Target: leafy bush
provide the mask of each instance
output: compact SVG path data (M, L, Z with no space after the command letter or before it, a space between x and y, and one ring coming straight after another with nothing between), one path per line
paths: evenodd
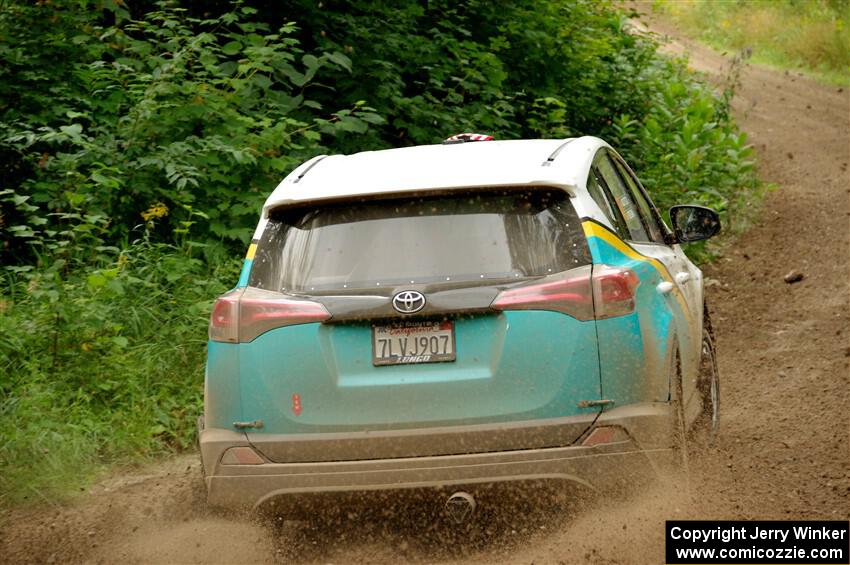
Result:
M744 59L738 56L734 61L722 95L718 97L684 67L685 61L660 61L646 68L638 80L647 80L659 85L650 95L648 111L640 123L626 114L619 115L612 124L614 139L618 140L619 149L629 161L641 164L640 173L643 183L658 204L665 207L678 203L697 203L713 208L722 214L727 231L735 231L745 226L751 216L762 192L760 184L755 175L754 153L744 133L738 131L730 117L730 105ZM704 245L690 246L689 252L705 260Z
M322 149L320 136L362 131L382 120L360 101L323 117L319 103L306 99L304 91L326 65L350 69L350 59L338 52L303 53L294 37L295 25L287 22L272 34L266 24L246 20L257 11L244 6L212 19L188 18L179 7L151 11L138 21L121 20L123 12L116 7L112 15L119 20L114 26L99 26L97 13L58 10L44 5L16 6L0 15L0 28L7 30L5 54L12 70L5 80L8 98L23 101L27 90L55 92L56 96L39 96L23 106L7 105L0 121L0 151L9 163L21 161L28 170L17 187L5 189L4 221L0 228L13 244L5 253L21 258L24 241L53 250L55 231L75 225L79 216L105 218L100 235L110 241L126 239L131 228L140 222L140 212L160 204L171 212L157 229L168 238L185 234L192 224L205 243L246 241L264 195L293 167ZM40 48L35 30L41 31L48 13L64 17L63 35ZM71 76L63 82L68 68L60 70L54 60L63 57L71 60Z
M524 138L596 135L604 138L626 155L662 209L677 203L700 203L718 209L725 217L733 207L745 207L750 193L756 189L752 151L730 118L729 105L735 78L731 76L725 92L718 95L687 70L686 62L659 58L653 37L629 30L627 15L613 9L608 2L533 3L451 2L403 2L387 7L368 2L346 2L345 9L329 10L309 1L285 0L282 10L304 15L297 35L302 45L348 53L355 63L350 72L327 69L335 88L313 94L324 105L333 101L346 104L365 98L387 122L360 135L339 137L335 146L345 151L437 142L449 134L462 131L483 131L501 138Z

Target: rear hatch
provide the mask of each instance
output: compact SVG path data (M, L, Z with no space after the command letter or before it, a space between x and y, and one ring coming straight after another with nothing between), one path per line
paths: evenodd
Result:
M287 209L273 213L259 242L244 300L269 305L280 299L326 312L318 323L297 316L276 322L275 313L264 306L260 334L238 345L243 418L263 421L263 428L247 434L254 445L273 461L289 462L420 456L569 445L585 431L599 409L589 401L600 400L599 364L590 293L590 257L579 220L563 191L516 189Z

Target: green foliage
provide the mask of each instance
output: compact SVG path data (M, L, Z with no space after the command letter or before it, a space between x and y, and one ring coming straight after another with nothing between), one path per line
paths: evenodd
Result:
M744 133L739 132L730 118L730 105L743 59L738 57L733 64L722 96L718 98L685 67L685 61L660 61L644 70L637 80L645 80L657 85L650 94L648 110L640 123L626 114L617 115L612 124L613 136L621 152L630 162L642 164L639 172L645 186L662 209L677 203L697 203L713 208L722 214L727 230L744 227L761 188L755 174L754 155Z
M387 122L384 127L372 129L367 135L344 140L343 147L351 151L379 147L438 142L452 133L471 130L495 133L500 138L513 138L602 133L611 116L644 105L644 85L634 83L629 73L655 60L655 44L643 36L624 33L626 18L606 2L584 0L575 2L489 2L474 0L460 3L443 0L425 3L406 1L386 5L369 1L347 1L334 10L306 0L283 0L281 10L302 15L299 38L303 45L348 53L355 63L350 74L329 70L335 89L314 93L318 100L348 103L365 98ZM540 114L543 106L559 108L558 115ZM554 117L555 122L540 121Z
M346 151L437 142L451 133L473 131L492 133L501 139L598 135L625 154L662 208L679 203L699 203L717 208L724 215L756 187L751 150L730 118L728 106L733 84L719 97L688 71L685 62L659 58L653 38L627 30L628 18L603 1L508 3L470 2L400 2L388 7L369 2L347 1L345 9L328 10L308 1L286 0L284 10L305 15L298 35L302 44L350 54L355 64L350 73L329 69L335 89L313 95L324 103L366 99L387 122L361 135L339 138L336 145Z
M101 465L185 448L193 438L194 420L200 414L206 325L212 299L237 280L238 261L267 193L296 165L315 155L435 142L460 131L480 131L502 139L600 135L625 154L662 208L675 203L702 203L719 209L726 220L747 207L757 188L750 149L730 118L729 103L735 80L718 96L688 72L684 62L659 58L653 38L628 30L628 17L606 2L485 2L481 0L383 3L349 0L329 6L306 0L281 0L274 11L259 12L247 3L209 0L190 3L71 0L36 2L6 1L0 16L0 373L0 503L52 496L67 486L75 487Z
M171 212L156 228L166 238L191 221L204 243L246 241L264 195L294 166L321 150L322 135L332 138L342 132L362 132L381 119L360 100L341 110L326 112L304 92L324 67L350 68L350 60L339 51L302 52L293 36L295 23L285 23L272 34L267 24L248 21L256 10L242 6L211 20L191 18L180 8L165 8L148 13L139 21L122 19L123 11L115 8L116 25L100 26L97 13L50 8L46 5L16 6L4 13L0 28L15 30L26 37L5 36L7 75L4 99L25 100L27 91L48 92L53 96L38 96L21 106L10 104L0 118L0 151L8 162L18 161L31 172L7 189L1 234L12 241L11 253L22 254L22 240L37 247L62 245L61 230L74 229L78 216L104 217L101 236L112 241L123 239L141 222L140 212L160 202ZM59 38L41 50L27 30L30 24L40 30L48 16L64 18L65 43Z

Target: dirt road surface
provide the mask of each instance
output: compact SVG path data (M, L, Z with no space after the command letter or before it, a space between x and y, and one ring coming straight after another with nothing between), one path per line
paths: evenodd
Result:
M456 529L421 503L386 513L383 505L346 508L312 521L260 520L219 514L205 508L196 457L188 456L103 481L69 505L12 510L0 516L0 563L376 563L421 562L476 563L663 563L663 520L674 518L709 519L847 519L850 515L850 314L848 307L850 252L850 93L791 74L748 66L735 103L737 116L758 152L762 177L780 187L766 198L759 223L730 243L723 258L707 268L709 301L717 330L722 389L722 429L716 444L691 460L690 490L658 487L624 499L572 499L544 504L540 498L498 500L470 531ZM672 42L666 50L689 53L693 68L719 77L729 60L689 42ZM794 269L805 277L790 285L782 277ZM663 22L651 22L652 29L670 33Z

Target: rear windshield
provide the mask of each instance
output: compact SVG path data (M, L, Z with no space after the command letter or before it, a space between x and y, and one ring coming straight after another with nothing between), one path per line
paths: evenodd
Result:
M447 281L492 284L496 280L543 276L590 263L590 256L579 220L566 194L561 191L513 191L470 193L400 200L375 200L320 207L289 209L272 214L259 242L250 279L250 286L276 291L303 292L366 288Z

